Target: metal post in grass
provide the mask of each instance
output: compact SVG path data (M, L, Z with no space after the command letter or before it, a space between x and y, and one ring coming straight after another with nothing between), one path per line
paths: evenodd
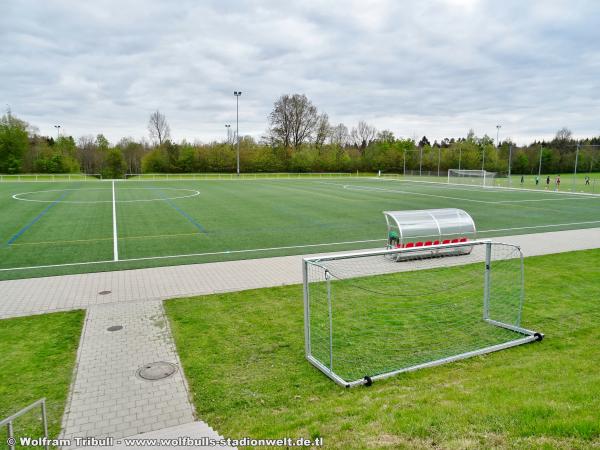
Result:
M509 152L508 171L508 176L509 188L511 185L511 170L512 152L512 145L509 145Z
M487 185L486 184L486 180L485 163L485 146L483 146L482 149L482 163L483 181L483 186Z
M580 147L580 144L578 143L577 142L575 159L574 172L572 189L574 192L576 188L575 188L577 173L578 159Z
M236 129L237 151L237 174L239 177L240 173L240 149L239 126L239 96L241 96L242 92L240 91L234 91L234 95L236 98Z

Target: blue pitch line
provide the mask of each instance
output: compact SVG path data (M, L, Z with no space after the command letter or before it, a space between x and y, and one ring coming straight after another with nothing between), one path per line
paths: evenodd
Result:
M45 215L49 210L63 199L70 191L66 191L60 195L58 199L57 199L51 203L43 210L32 220L23 227L14 235L8 240L5 246L7 247L12 244L29 229Z
M149 188L156 191L157 191L170 206L171 206L183 216L193 225L203 233L208 234L208 232L205 228L186 212L180 208L168 198L157 188Z

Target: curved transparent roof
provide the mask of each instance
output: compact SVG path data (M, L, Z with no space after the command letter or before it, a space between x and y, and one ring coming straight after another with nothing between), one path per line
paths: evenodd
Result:
M463 210L452 208L447 208L443 209L416 210L400 211L383 211L388 225L388 234L392 231L396 231L401 242L416 240L438 240L460 238L465 237L470 239L474 239L476 234L476 228L473 220L469 214Z

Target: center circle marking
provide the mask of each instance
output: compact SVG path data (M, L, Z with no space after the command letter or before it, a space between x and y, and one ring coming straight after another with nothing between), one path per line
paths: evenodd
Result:
M12 199L23 201L45 203L58 203L81 204L112 203L112 200L92 200L88 201L82 200L40 200L21 197L30 194L35 194L53 192L78 191L113 191L109 188L92 188L90 189L58 189L38 191L34 191L19 193L12 195ZM115 203L127 203L144 202L163 201L181 199L194 197L200 195L200 191L191 189L179 188L164 188L160 190L181 191L188 192L188 195L180 195L169 197L165 197L146 199L120 200L119 199L115 200ZM152 190L149 188L123 188L119 191L136 190Z

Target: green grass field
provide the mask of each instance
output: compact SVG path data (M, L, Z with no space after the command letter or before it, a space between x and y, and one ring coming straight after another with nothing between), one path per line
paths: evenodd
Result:
M290 286L166 301L165 307L199 416L225 436L262 438L289 437L323 437L325 448L354 449L398 448L403 449L475 449L488 448L511 449L587 449L600 447L600 374L596 368L600 357L600 306L599 302L600 249L525 259L526 300L523 316L523 326L545 332L544 341L378 381L373 386L346 389L335 384L304 359L302 286Z
M377 247L383 246L386 230L382 210L395 210L452 207L463 208L474 217L481 237L592 227L600 225L600 197L541 191L485 189L398 179L380 179L364 177L308 177L304 179L173 180L132 180L115 182L115 207L113 212L112 181L33 182L0 182L0 279L4 279L215 261ZM115 261L115 241L119 260ZM113 218L116 223L116 237L113 228Z
M0 360L0 418L6 418L42 397L46 397L49 436L57 437L61 427L62 418L72 377L78 345L84 317L83 311L47 314L27 317L0 320L0 338L2 353ZM43 431L40 410L36 408L15 421L14 426L15 436L43 436ZM6 444L6 428L0 429L0 449L9 448Z

